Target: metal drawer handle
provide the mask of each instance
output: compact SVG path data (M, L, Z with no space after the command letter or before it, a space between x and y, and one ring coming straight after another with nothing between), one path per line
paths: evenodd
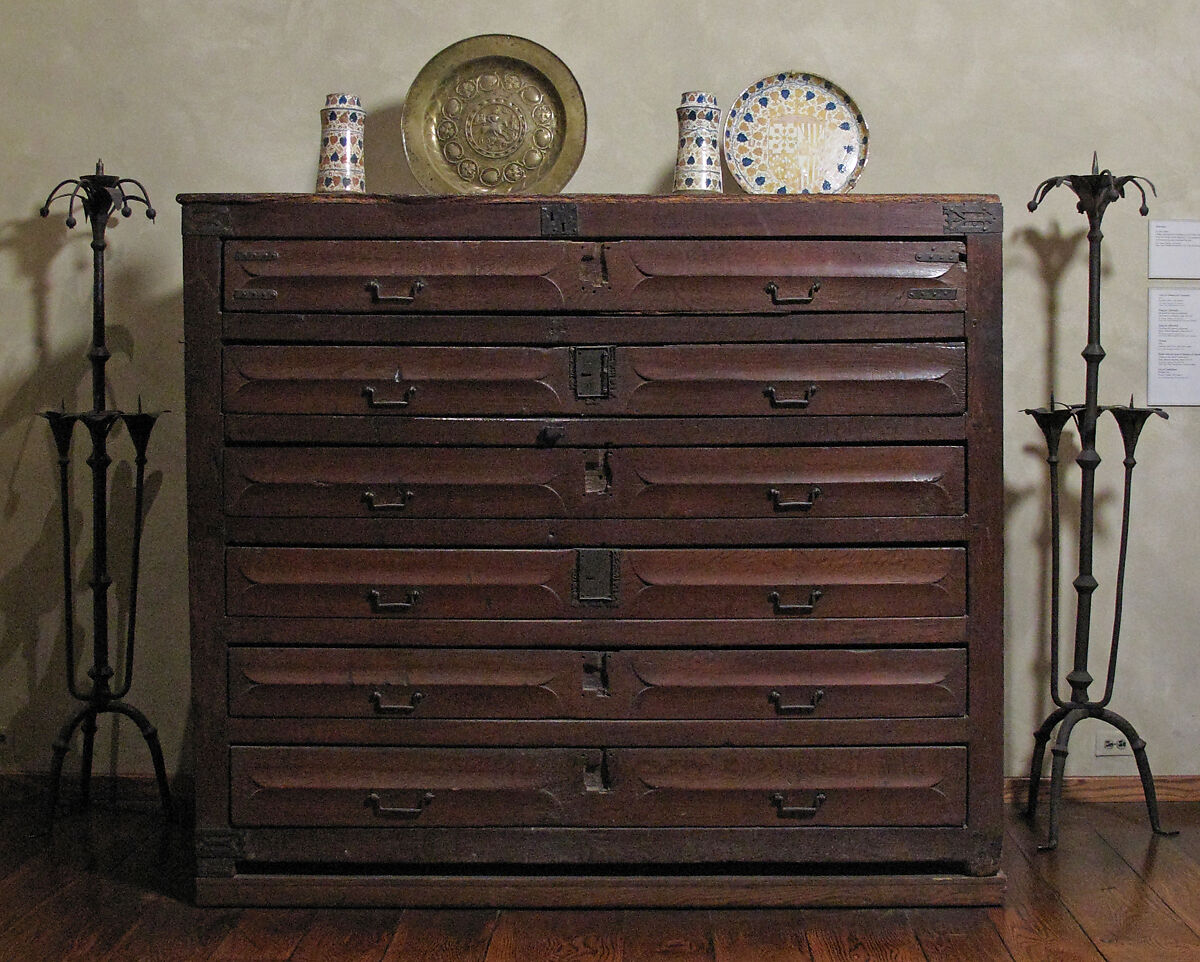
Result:
M412 819L418 818L424 810L434 799L434 792L425 790L420 796L415 807L393 807L384 805L379 794L374 792L367 795L364 804L372 809L376 817L394 817Z
M802 396L798 398L786 398L782 399L777 396L777 389L772 385L767 387L763 393L768 399L772 408L807 408L818 389L817 384L810 384L805 390Z
M403 408L408 406L416 392L417 388L411 385L404 391L403 398L396 400L376 400L376 388L369 386L364 386L361 393L366 399L369 408Z
M406 596L406 600L401 602L382 602L379 590L373 589L367 593L372 611L377 612L406 611L411 610L422 596L418 589L409 589Z
M370 695L370 701L377 713L386 714L400 714L405 715L413 713L425 696L421 691L413 691L409 698L408 704L385 704L383 692L376 690Z
M778 714L807 714L812 713L823 699L825 694L824 689L816 689L813 693L810 704L784 704L782 692L774 690L769 693L768 699L775 707Z
M376 278L366 283L366 289L371 295L372 303L412 304L419 293L426 287L426 282L420 276L413 281L408 295L385 295L381 293L381 284Z
M771 592L768 599L772 604L776 614L808 614L812 612L823 594L822 589L813 587L810 592L809 598L806 603L792 604L782 604L779 591Z
M381 502L377 500L377 495L371 491L364 491L362 498L370 511L398 510L405 510L410 502L415 496L413 491L405 489L399 502Z
M811 806L790 806L786 804L784 793L774 793L769 801L776 806L779 818L813 818L826 801L826 795L822 792L817 792L814 796Z
M810 510L822 492L819 486L813 485L809 491L807 500L801 501L783 501L780 490L775 488L769 489L768 494L776 511L787 511L791 510L804 511Z
M813 282L807 295L796 297L779 297L779 285L773 281L769 281L763 290L770 295L772 304L777 306L794 305L810 305L821 288L820 280Z

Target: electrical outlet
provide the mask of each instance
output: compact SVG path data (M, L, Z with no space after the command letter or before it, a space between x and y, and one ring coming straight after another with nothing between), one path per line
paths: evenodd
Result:
M1132 754L1128 740L1125 736L1114 732L1102 731L1096 733L1095 750L1095 757L1128 755Z

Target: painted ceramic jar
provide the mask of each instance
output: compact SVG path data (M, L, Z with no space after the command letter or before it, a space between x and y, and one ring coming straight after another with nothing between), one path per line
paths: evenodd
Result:
M365 192L364 143L365 114L358 97L344 92L327 94L325 106L321 110L321 139L316 186L316 193L351 192Z
M681 104L677 109L678 123L678 147L673 186L673 190L679 192L722 192L721 154L719 134L721 115L714 93L699 91L683 92Z

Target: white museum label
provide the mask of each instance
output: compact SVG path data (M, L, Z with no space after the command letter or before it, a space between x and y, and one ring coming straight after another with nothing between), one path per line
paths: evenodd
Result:
M1200 220L1154 220L1149 223L1148 277L1155 278L1200 279Z
M1200 288L1178 289L1156 288L1149 291L1148 400L1149 405L1200 405Z

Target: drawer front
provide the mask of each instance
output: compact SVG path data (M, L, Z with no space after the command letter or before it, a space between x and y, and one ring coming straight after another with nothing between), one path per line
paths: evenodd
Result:
M966 651L960 648L939 649L746 650L689 651L653 650L614 653L606 664L614 698L628 696L627 717L639 719L684 718L764 719L769 718L881 718L962 716L966 709Z
M817 518L892 517L961 515L965 509L965 451L957 446L848 447L641 449L614 452L609 461L612 495L634 517L769 517L802 515Z
M405 826L488 825L501 826L559 824L564 820L564 806L581 796L588 767L600 768L599 751L562 749L400 748L386 749L232 746L231 751L231 821L240 826Z
M966 820L966 749L955 746L942 747L758 749L732 748L631 749L618 752L613 780L625 803L630 824L712 826L958 826Z
M966 653L962 648L935 649L643 651L350 649L257 647L232 649L229 655L229 711L239 717L373 718L401 724L410 719L712 719L953 717L965 714Z
M964 246L957 241L934 243L895 241L658 241L642 240L603 245L616 267L612 273L620 279L626 258L634 270L629 308L651 311L688 311L703 313L716 309L749 312L811 312L853 310L961 310L965 308L967 275Z
M392 720L431 718L535 718L587 717L587 701L606 696L602 658L599 654L562 650L481 650L274 648L242 648L229 651L229 708L231 715L249 717L380 718Z
M885 343L862 344L747 344L609 347L597 349L497 347L228 346L224 353L224 407L227 412L362 415L696 415L862 415L959 414L965 410L965 350L963 344Z
M604 243L565 241L276 241L230 241L225 248L225 309L231 311L316 311L350 313L406 313L456 311L612 311L789 313L799 311L962 311L966 302L965 246L959 242L863 241L620 241Z
M525 518L573 516L584 499L582 490L587 460L582 452L569 450L473 448L230 448L225 455L225 509L229 515L242 517Z
M958 548L511 550L479 549L333 549L240 547L226 549L228 615L258 616L443 619L711 618L716 619L774 619L944 616L965 614L965 549Z
M564 272L579 257L575 244L533 241L323 241L277 240L273 241L233 241L225 244L224 269L225 276L224 307L230 311L293 311L384 312L494 310L505 306L536 310L561 309L565 300L552 274Z
M225 506L229 515L247 517L530 518L724 518L794 516L836 518L962 515L964 508L964 450L956 446L772 448L527 449L503 448L234 448L225 456Z
M827 826L961 826L966 816L966 749L958 746L819 748L554 749L380 748L233 746L231 750L231 815L238 826L378 826L407 827L541 825L613 827L628 826L766 827Z

